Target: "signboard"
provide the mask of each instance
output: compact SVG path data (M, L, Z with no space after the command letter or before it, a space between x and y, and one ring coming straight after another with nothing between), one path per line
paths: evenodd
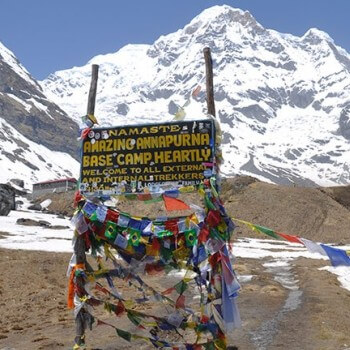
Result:
M200 120L198 121L181 121L181 122L107 128L95 128L91 130L83 142L82 148L81 171L81 192L86 193L98 192L102 194L113 194L150 191L159 192L166 189L198 184L206 177L210 177L213 173L215 128L212 120Z

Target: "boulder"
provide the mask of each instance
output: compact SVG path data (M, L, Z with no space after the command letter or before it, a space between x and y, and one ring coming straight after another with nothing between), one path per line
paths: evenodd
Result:
M71 228L69 226L61 225L53 225L48 228L53 229L60 230L67 229Z
M28 210L41 211L42 209L41 205L37 203L36 203L34 204L33 204L29 206L28 205Z
M15 210L16 209L15 198L15 191L10 185L4 184L0 184L0 216L7 216L11 210Z
M43 220L39 220L38 222L39 226L48 227L52 226L51 225L51 223L47 221Z
M29 226L38 226L47 228L52 229L61 230L70 228L68 227L70 226L58 225L51 225L51 223L47 221L43 220L37 220L26 218L18 218L16 222L16 224L20 225Z
M48 222L44 220L36 220L25 218L18 218L16 222L18 225L31 226L38 226L47 227L51 227L51 224Z
M29 226L39 226L39 225L38 221L30 219L24 218L18 218L16 222L16 224L20 225Z

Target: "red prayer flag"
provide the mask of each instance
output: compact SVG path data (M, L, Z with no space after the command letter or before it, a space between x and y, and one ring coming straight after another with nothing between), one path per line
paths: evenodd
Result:
M80 140L84 140L88 135L91 130L91 128L86 128L82 130L80 138L82 139Z
M152 199L152 195L149 193L140 193L142 194L138 194L137 196L139 200L144 201L150 200Z
M208 213L206 220L207 224L211 227L215 227L218 226L221 220L221 216L219 211L217 210L210 210Z
M202 315L200 321L202 323L208 323L210 319L209 318L207 315Z
M184 202L178 199L170 197L163 195L163 198L165 205L167 211L182 210L187 210L191 208Z
M176 301L176 308L180 308L184 309L185 307L185 297L184 295L180 295Z
M173 219L165 222L165 229L171 232L176 236L179 232L178 223L178 219Z
M82 200L83 198L83 197L78 189L75 193L74 198L74 208L76 208L78 204L78 202Z
M105 222L110 221L115 222L115 224L118 220L119 216L119 212L109 209L108 208L105 220Z
M303 243L299 238L298 236L290 235L289 235L282 233L276 232L277 234L285 239L290 242L295 243L303 244Z
M202 243L207 241L209 236L209 231L206 225L205 226L204 225L200 231L198 238L199 243Z
M120 300L116 306L115 312L116 316L121 316L126 310L124 305Z
M161 246L161 245L158 239L154 237L152 241L152 249L155 251L159 251Z
M160 273L164 271L164 267L162 265L155 263L151 264L146 264L145 267L145 272L150 275L155 275Z
M166 290L161 293L163 295L168 295L172 293L172 292L176 290L174 289L176 288L172 287Z

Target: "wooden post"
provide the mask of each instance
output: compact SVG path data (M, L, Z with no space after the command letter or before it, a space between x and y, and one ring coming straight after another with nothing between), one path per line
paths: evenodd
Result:
M88 97L87 114L91 114L93 115L95 111L95 106L97 87L98 74L99 66L95 64L93 65L92 66L92 74L90 88Z
M85 310L81 309L76 317L75 321L76 327L76 331L75 344L80 346L85 344L85 329L87 324L88 316ZM92 74L90 88L88 98L87 114L94 115L95 107L96 95L97 87L98 73L99 65L92 65ZM86 248L85 241L83 235L78 235L74 247L74 252L76 255L76 264L82 264L87 265L86 256L85 252ZM82 298L85 294L85 287L84 289L85 282L83 277L79 276L76 279L77 295Z
M207 102L208 114L210 114L214 116L215 117L216 116L215 109L214 95L213 76L212 61L210 48L208 47L207 47L203 49L205 61L206 71L206 82Z

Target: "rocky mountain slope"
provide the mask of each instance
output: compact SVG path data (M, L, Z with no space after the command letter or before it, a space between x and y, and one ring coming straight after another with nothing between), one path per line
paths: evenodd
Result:
M77 176L79 165L72 157L77 157L77 145L78 125L71 119L67 117L66 113L55 104L47 99L40 86L20 63L11 51L0 43L0 163L1 167L0 176L0 182L5 183L11 179L15 178L24 180L27 188L31 188L31 183L56 178Z
M179 107L190 101L190 105L185 108L188 118L202 118L206 111L204 87L196 98L191 98L191 93L198 84L204 86L205 71L202 49L207 46L211 47L214 64L214 80L217 115L221 122L223 131L223 149L226 162L222 169L225 175L248 174L270 181L283 184L322 185L345 184L349 182L350 120L349 114L350 56L346 51L336 45L327 34L316 29L310 29L301 37L276 32L259 24L250 13L226 6L215 6L204 11L183 28L174 33L161 37L151 45L129 45L114 53L96 56L84 66L54 73L41 83L46 95L58 104L77 122L84 111L81 101L86 99L90 78L91 64L100 64L100 69L96 115L103 124L116 125L171 120Z
M295 235L319 242L330 243L350 243L350 238L348 233L350 229L350 210L349 201L350 186L339 186L323 188L313 188L295 187L265 183L251 177L242 176L225 180L222 190L222 198L225 203L225 208L233 217L271 228L279 232ZM252 230L240 223L236 231L237 237L252 235ZM264 238L263 235L253 233L254 237Z

